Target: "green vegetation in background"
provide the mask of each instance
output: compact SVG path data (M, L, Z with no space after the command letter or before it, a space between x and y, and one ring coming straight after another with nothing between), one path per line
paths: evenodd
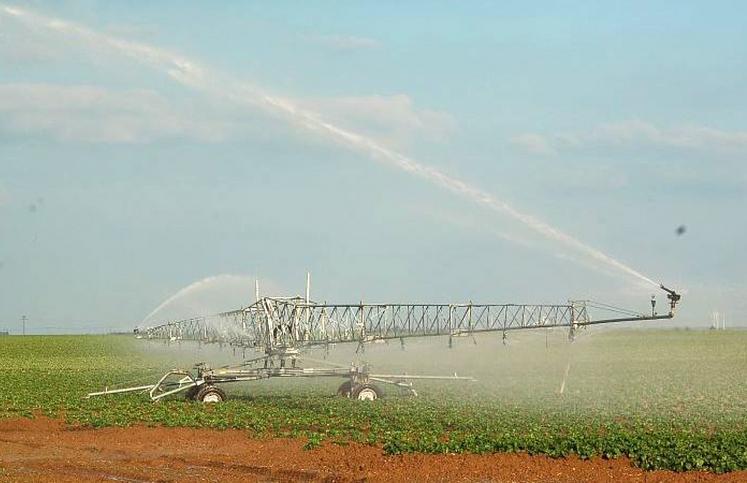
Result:
M7 337L0 339L0 362L5 372L5 390L0 393L0 418L31 416L36 412L93 427L137 424L244 429L254 436L298 436L308 438L310 448L326 440L340 444L353 441L382 445L387 452L474 453L523 451L554 456L627 456L644 469L703 470L722 472L747 468L747 332L633 331L610 331L590 334L574 344L566 344L564 332L516 336L506 348L494 338L481 338L475 346L470 339L460 340L453 351L427 344L413 344L405 353L394 347L371 347L365 355L377 370L387 371L405 367L411 372L443 373L443 367L456 367L460 372L477 376L480 383L448 384L422 381L419 399L392 397L372 403L353 401L331 396L340 380L274 381L228 386L229 402L211 406L177 399L154 404L141 395L122 395L85 400L85 393L112 385L153 383L166 369L201 359L194 347L167 351L127 336L79 336ZM570 370L563 396L557 393L569 362ZM351 354L340 352L335 359L343 362Z

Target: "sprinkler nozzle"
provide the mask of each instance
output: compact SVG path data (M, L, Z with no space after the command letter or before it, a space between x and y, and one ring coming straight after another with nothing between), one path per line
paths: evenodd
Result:
M667 288L662 284L660 284L660 288L666 292L667 292L667 297L670 301L670 305L671 309L670 313L673 313L676 305L681 299L681 295L672 289Z

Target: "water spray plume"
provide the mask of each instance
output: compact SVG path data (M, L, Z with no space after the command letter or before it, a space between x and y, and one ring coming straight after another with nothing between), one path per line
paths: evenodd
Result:
M211 286L217 283L226 282L237 282L247 287L250 287L249 283L253 278L246 276L227 274L210 276L197 281L181 289L165 300L145 317L140 324L144 324L151 320L163 310L179 301Z
M430 166L425 165L403 154L385 147L373 139L340 127L325 120L317 113L301 108L289 99L268 94L256 86L228 77L218 75L210 69L184 57L166 50L140 43L127 41L97 32L69 22L42 16L17 7L0 6L0 12L37 27L41 27L66 35L72 35L94 48L108 47L138 62L149 65L165 73L183 85L208 93L213 96L259 107L275 115L280 115L289 122L318 134L331 141L367 155L377 161L388 164L443 188L486 208L517 221L546 238L560 243L588 257L591 261L608 266L648 284L658 287L658 283L638 271L529 214L520 211L496 197Z

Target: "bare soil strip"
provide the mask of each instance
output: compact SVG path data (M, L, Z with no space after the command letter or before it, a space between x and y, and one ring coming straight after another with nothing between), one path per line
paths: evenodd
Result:
M304 441L289 439L252 439L240 430L225 430L148 427L90 429L70 427L59 421L38 417L32 420L24 419L0 421L0 481L53 481L57 482L110 481L140 482L145 481L320 481L331 482L370 481L411 481L579 482L616 481L655 482L747 481L747 471L718 475L703 472L675 473L666 471L646 472L634 467L625 459L612 460L567 458L559 459L521 454L461 455L413 455L385 456L380 448L356 444L345 445L325 444L313 450L303 450Z

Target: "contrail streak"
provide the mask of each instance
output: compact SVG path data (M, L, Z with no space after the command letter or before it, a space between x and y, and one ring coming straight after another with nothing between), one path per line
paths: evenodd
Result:
M185 57L150 45L120 39L62 20L43 16L16 7L0 6L0 12L36 27L43 27L51 31L74 36L96 49L105 47L116 51L138 62L150 65L166 73L181 84L221 97L259 107L271 113L282 116L292 123L303 127L341 145L366 154L377 161L385 163L428 181L462 197L519 222L548 239L554 240L600 263L652 285L659 286L656 282L636 270L529 214L520 211L494 196L430 166L425 165L399 152L392 150L365 136L340 127L326 121L317 113L301 108L288 99L271 95L255 86L229 77L221 76Z

